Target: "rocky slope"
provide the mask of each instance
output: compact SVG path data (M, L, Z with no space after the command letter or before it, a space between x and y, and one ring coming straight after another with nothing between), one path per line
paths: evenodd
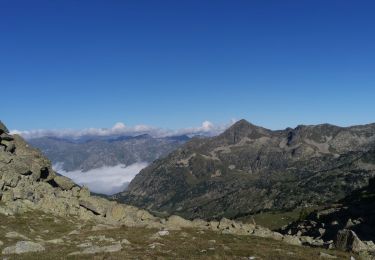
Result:
M193 139L165 158L157 161L140 172L130 184L126 192L114 196L118 200L154 211L180 215L191 219L195 218L216 219L223 217L234 218L267 210L286 210L300 207L330 203L341 199L354 190L361 188L368 184L368 180L375 175L374 151L375 147L375 124L349 127L345 128L326 124L313 126L300 126L279 131L274 131L253 125L242 119L218 137L204 139Z
M63 171L69 171L80 170L84 172L93 169L100 168L104 166L115 166L120 164L129 165L139 162L151 162L166 155L187 141L190 137L182 136L159 138L155 138L146 134L137 136L110 136L102 137L94 136L75 139L48 137L44 137L29 139L28 142L33 146L40 149L54 164L60 164Z
M337 248L355 251L361 251L365 249L375 252L375 244L371 241L375 241L375 178L370 180L369 185L361 189L355 191L351 194L337 203L322 210L315 211L307 216L304 220L295 222L281 229L280 232L301 237L306 236L329 243L330 241ZM375 156L372 160L375 161Z
M207 250L215 250L216 240L201 241L202 237L213 237L222 243L218 249L219 254L238 257L254 252L248 248L238 248L244 242L236 242L239 236L273 239L268 242L256 242L264 246L270 243L279 247L283 244L301 245L301 243L292 236L278 233L254 224L246 224L223 218L218 221L206 221L199 219L190 221L174 215L167 218L156 217L144 210L91 195L87 188L78 186L69 179L58 175L52 170L50 161L45 158L38 150L31 147L19 136L9 134L5 126L0 123L0 215L0 245L3 255L26 254L28 259L42 259L61 258L61 253L66 255L83 257L94 254L105 256L109 253L121 257L139 256L140 252L150 254L150 250L156 249L155 253L163 256L176 257L175 252L162 250L165 245L159 242L171 234L181 237L194 237L200 239L201 246L205 245L210 248L197 251L198 246L193 242L187 242L183 248L193 250L190 254L197 255L207 254ZM322 253L327 254L323 249L318 251L303 249L288 248L289 252L295 255L294 259L307 259L311 256L317 256ZM285 255L284 249L270 253L259 252L260 255L276 256ZM122 236L125 235L131 238L135 245L133 255L123 248L131 248L132 243ZM175 239L171 238L164 241L176 247ZM237 248L233 252L226 244L235 245ZM222 237L218 234L225 234L231 237ZM345 254L337 252L333 254L344 256ZM181 255L186 254L180 246ZM146 240L151 242L144 246Z

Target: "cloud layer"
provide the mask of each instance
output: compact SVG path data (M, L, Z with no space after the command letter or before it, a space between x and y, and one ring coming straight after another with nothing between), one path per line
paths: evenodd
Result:
M204 121L200 126L180 129L175 130L171 130L144 125L128 126L121 122L116 123L112 128L90 128L78 130L69 129L57 130L47 130L43 129L35 130L12 130L11 134L19 134L27 139L43 137L47 136L64 138L62 137L77 138L85 136L100 136L123 135L135 136L142 134L148 134L154 137L162 137L184 135L194 136L195 135L202 135L211 136L216 135L222 132L227 128L234 123L234 119L231 122L226 124L216 125L209 121Z
M123 165L119 165L111 167L103 167L91 170L84 172L78 170L74 171L67 172L62 169L62 163L53 165L54 170L63 175L70 178L75 182L80 185L85 185L93 192L102 194L111 195L123 191L127 186L130 181L144 168L149 164L142 162L140 163L135 163L131 165L127 166Z

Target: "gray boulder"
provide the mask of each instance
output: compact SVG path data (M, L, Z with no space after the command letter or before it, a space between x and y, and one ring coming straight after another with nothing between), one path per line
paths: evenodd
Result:
M320 258L333 259L337 259L337 256L332 255L322 252L320 252L319 256Z
M20 254L32 252L40 252L45 250L45 248L40 244L34 242L28 241L20 241L15 244L15 245L7 247L3 249L2 254L6 255L11 254Z
M360 240L354 231L346 229L345 229L338 231L334 244L335 248L343 250L355 252L366 251L368 247Z
M64 190L71 190L76 184L70 179L64 176L56 176L53 180L58 186Z
M8 134L8 133L3 132L2 134L0 131L0 145L2 149L3 150L7 152L13 153L14 152L16 147L15 145L13 136Z
M103 246L91 246L86 248L82 251L74 252L69 254L69 255L73 255L90 254L94 254L108 252L108 253L120 251L122 248L121 244L119 243L117 243L113 245Z
M108 209L110 201L100 198L96 197L87 197L85 198L81 198L79 201L79 205L91 211L95 214L104 216Z
M8 141L12 141L14 140L13 136L7 133L4 133L0 134L0 140L4 141L2 140Z
M6 164L10 163L12 159L12 155L8 153L2 152L0 152L0 164ZM1 145L0 148L1 150Z
M9 131L5 125L3 124L1 120L0 121L0 134L5 133L9 133Z
M2 174L1 178L4 182L5 186L13 187L14 188L18 184L20 177L19 175L15 175L13 172L9 171L6 171Z
M193 223L192 222L181 217L179 216L173 215L169 217L166 223L167 227L172 230L183 228L189 228L193 227Z
M299 237L296 236L286 235L283 237L283 241L287 243L292 245L296 245L301 246L302 244L302 243Z
M7 152L13 153L14 152L16 147L14 142L12 141L2 140L0 139L1 140L0 145L1 149Z

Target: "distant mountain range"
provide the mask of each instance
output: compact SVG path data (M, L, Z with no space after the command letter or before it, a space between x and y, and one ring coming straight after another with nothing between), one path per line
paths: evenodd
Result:
M136 136L84 136L76 139L70 138L45 137L30 139L28 141L31 145L39 149L55 164L59 164L63 171L72 171L76 170L87 171L105 166L128 165L139 162L145 162L149 163L166 155L190 139L187 135L156 138L146 134Z
M233 218L268 210L285 210L334 202L367 185L370 178L375 176L374 152L375 148L375 124L349 127L340 127L328 124L309 126L301 125L295 128L275 131L256 126L242 119L236 123L219 136L202 139L194 138L166 157L158 160L143 170L133 179L125 192L115 195L115 199L157 212L180 215L191 219L195 218L216 219L223 217Z

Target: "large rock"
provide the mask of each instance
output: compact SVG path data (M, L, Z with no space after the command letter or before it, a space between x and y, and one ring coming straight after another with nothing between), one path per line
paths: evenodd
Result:
M346 229L342 230L340 230L337 234L334 244L335 248L348 251L358 252L362 251L366 251L368 247L360 240L354 231Z
M51 162L45 157L41 153L38 149L33 148L21 137L17 135L13 135L16 148L17 161L22 161L28 165L33 174L35 174L38 178L38 176L45 181L49 181L53 179L56 175L52 169Z
M0 140L2 141L6 140L4 141L13 141L14 139L12 135L6 133L2 133L1 135L0 133Z
M1 172L4 174L9 174L14 176L23 175L28 175L32 174L31 169L30 170L31 166L26 160L21 159L17 159L13 157L12 158L13 160L9 163L3 167L2 166Z
M285 235L283 239L284 242L288 243L288 244L301 246L302 244L302 243L299 237L289 235Z
M274 232L266 228L265 228L258 226L257 225L252 234L254 236L267 238L271 238L275 240L283 240L284 236L281 234L277 232Z
M81 198L79 201L79 205L91 211L95 214L104 216L106 212L107 212L110 205L110 202L107 200L97 197L87 197L85 198Z
M109 208L108 209L106 213L106 217L112 220L117 221L121 221L126 215L126 209L123 205L119 204L116 204Z
M11 254L20 254L34 252L40 252L45 250L45 248L40 244L34 242L28 241L20 241L15 244L15 245L7 247L3 249L2 254L6 255Z
M3 164L3 165L6 164L10 163L12 159L13 158L11 154L3 152L1 152L1 145L0 147L0 165Z
M181 228L190 228L194 226L192 222L181 217L174 215L172 216L170 216L167 221L166 224L167 227L172 230L177 230Z
M7 152L14 153L16 147L15 146L15 142L12 140L14 140L13 136L8 134L4 132L0 134L0 148Z
M15 172L10 171L6 171L2 173L1 178L4 182L6 187L7 186L15 188L18 183L20 178L20 176L19 175L14 173Z
M90 192L88 188L85 186L84 186L79 190L78 195L79 197L84 198L85 198L90 196Z
M64 190L71 190L76 184L70 179L64 176L56 176L53 180L58 186Z
M5 133L9 133L9 131L5 125L3 124L1 120L0 121L0 134Z
M75 252L68 254L71 255L77 255L86 254L90 254L105 253L103 252L109 253L121 251L122 247L120 243L117 243L117 244L105 246L91 246L87 248L86 248L82 251Z

